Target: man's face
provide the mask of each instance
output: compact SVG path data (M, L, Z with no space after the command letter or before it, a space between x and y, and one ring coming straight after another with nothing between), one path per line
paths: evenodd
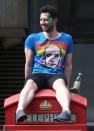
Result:
M47 32L51 32L53 29L53 21L54 21L52 17L51 17L49 13L41 13L40 18L40 25L43 31Z

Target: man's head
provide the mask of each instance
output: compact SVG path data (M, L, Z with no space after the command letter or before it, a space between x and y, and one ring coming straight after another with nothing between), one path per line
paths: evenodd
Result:
M55 6L49 5L45 5L47 6L43 6L40 10L40 25L43 31L50 32L52 31L54 26L56 25L58 16L58 12Z

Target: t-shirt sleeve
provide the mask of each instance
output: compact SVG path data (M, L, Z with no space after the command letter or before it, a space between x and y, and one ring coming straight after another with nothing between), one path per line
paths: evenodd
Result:
M73 51L73 39L71 35L69 35L68 42L68 48L67 53L72 53Z
M34 45L35 41L34 43L35 39L34 41L35 37L34 39L35 34L32 34L28 36L25 41L25 46L24 44L25 48L26 48L32 49L34 52Z

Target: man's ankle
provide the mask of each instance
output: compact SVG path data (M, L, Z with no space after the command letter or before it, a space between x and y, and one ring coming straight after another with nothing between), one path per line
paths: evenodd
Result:
M16 113L19 111L23 111L23 108L17 108Z
M67 109L63 109L62 112L69 112L67 113L71 114L71 111Z

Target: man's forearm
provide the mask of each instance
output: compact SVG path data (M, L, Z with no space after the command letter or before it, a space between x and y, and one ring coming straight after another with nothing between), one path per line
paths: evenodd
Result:
M67 87L71 86L70 85L70 82L72 74L72 66L68 66L68 68L67 66L64 73L67 80Z
M25 79L29 76L31 75L32 67L28 65L25 65Z

